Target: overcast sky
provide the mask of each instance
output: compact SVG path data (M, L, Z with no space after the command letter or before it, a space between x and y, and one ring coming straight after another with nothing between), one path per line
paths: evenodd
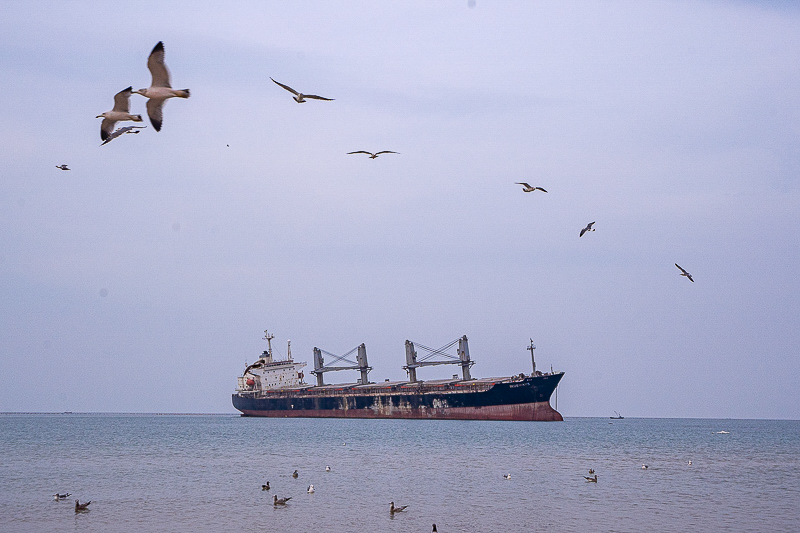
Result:
M148 2L3 2L0 20L0 411L229 412L237 375L264 350L263 330L274 332L277 353L291 340L294 358L313 366L313 346L340 355L365 342L374 380L403 379L405 339L436 348L467 334L476 378L530 372L529 339L534 338L538 367L566 372L558 391L558 410L567 416L695 417L800 418L800 221L800 8L789 2L502 2L455 0L435 2ZM191 88L191 98L168 101L160 133L149 127L100 147L98 114L111 109L116 91L150 86L147 55L162 40L174 88ZM269 77L302 91L336 99L298 104ZM447 378L457 367L421 368L419 379ZM356 371L325 375L327 381L356 381ZM145 97L131 96L131 112L145 114ZM400 152L370 159L352 150ZM515 181L547 188L527 195ZM578 238L579 230L594 220L596 231ZM681 276L674 262L692 273L695 283Z

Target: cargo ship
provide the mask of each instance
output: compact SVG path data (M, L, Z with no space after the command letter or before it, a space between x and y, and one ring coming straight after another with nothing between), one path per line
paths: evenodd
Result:
M562 415L550 405L550 399L563 376L564 372L541 372L536 369L533 341L529 347L533 369L532 373L498 378L472 378L469 368L475 363L471 359L466 335L441 348L433 349L407 340L405 344L407 381L369 382L368 373L373 369L368 365L365 344L360 345L344 355L336 355L314 347L314 384L304 382L303 370L307 363L293 361L289 341L285 360L274 360L271 342L274 336L265 331L267 348L255 362L247 365L232 396L233 406L244 416L279 417L370 418L439 419L530 421L563 421ZM417 368L443 364L454 364L461 367L461 376L454 374L452 379L417 380ZM355 383L326 384L323 380L326 372L355 369L361 376ZM446 353L457 344L456 355ZM427 351L421 358L417 352L418 348ZM356 351L356 360L346 359ZM326 356L333 360L329 363L324 362Z

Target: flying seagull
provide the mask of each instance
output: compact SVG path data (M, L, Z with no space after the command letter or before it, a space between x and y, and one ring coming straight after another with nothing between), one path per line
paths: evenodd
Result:
M128 126L119 128L108 136L100 146L104 145L110 142L116 138L124 134L130 133L131 134L138 134L142 128L146 128L146 126Z
M127 121L142 122L142 115L134 115L129 113L129 100L132 93L132 86L131 86L117 93L114 97L114 108L110 111L106 111L95 118L103 118L100 132L101 140L106 141L111 134L117 121Z
M133 92L149 98L146 106L148 115L152 124L156 131L160 131L162 124L162 109L165 101L169 98L175 97L186 98L190 97L190 89L176 90L171 88L170 81L170 75L164 61L165 52L163 42L159 41L153 49L148 59L147 66L151 73L152 79L151 86Z
M532 186L525 182L516 182L514 183L519 184L523 186L523 192L532 192L538 190L542 191L546 193L548 192L546 190L542 188L537 186L537 187Z
M76 513L84 511L88 511L88 506L93 502L89 501L88 501L84 503L79 503L79 500L75 499L75 511Z
M692 283L693 281L693 279L690 273L689 273L676 263L675 262L675 266L681 271L681 274L679 275L687 277Z
M63 165L56 165L56 169L57 168L63 171L67 171L72 170L65 164L61 164Z
M373 159L377 158L380 154L389 153L397 154L398 152L391 151L385 150L387 151L381 151L374 153L373 153L366 151L359 151L349 152L348 155L355 154L362 154L360 153L366 154L372 159Z
M584 228L580 231L579 237L582 237L584 233L591 231L596 231L592 227L595 222L591 222Z
M270 78L276 84L290 92L294 95L293 98L297 103L306 103L306 98L320 100L331 101L335 99L327 98L315 95L300 93L290 87Z
M406 505L398 507L396 507L393 501L391 502L390 503L390 514L394 514L395 513L404 511L408 506Z
M286 505L287 502L292 499L291 497L283 498L278 498L275 494L273 502L274 506L281 505Z

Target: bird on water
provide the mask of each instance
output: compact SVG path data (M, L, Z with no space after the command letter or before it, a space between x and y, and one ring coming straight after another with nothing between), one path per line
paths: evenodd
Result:
M298 103L305 103L307 98L312 99L328 101L333 101L334 99L319 96L310 94L301 93L288 86L270 78L272 81L281 87L290 92L295 96L291 97Z
M641 470L642 468L642 470L646 470L650 467L646 464L642 464Z
M523 186L523 192L532 192L538 190L539 190L546 193L548 192L544 189L540 187L536 186L532 186L525 182L516 182L514 183L519 184Z
M327 472L331 472L331 468L330 466L326 466L325 471Z
M684 269L676 263L675 262L675 266L681 271L681 276L686 276L691 282L695 282L694 281L690 273L689 273Z
M312 484L308 486L307 492L310 494L314 493L315 491L314 485Z
M511 479L511 474L509 473L503 475L504 479L509 480Z
M393 501L391 502L390 503L390 514L394 514L399 512L403 512L408 506L407 505L396 507Z
M292 477L294 478L298 478L299 475L297 470L296 470L292 473Z
M398 152L390 151L386 150L373 153L371 152L360 150L361 151L356 151L347 153L347 155L358 154L365 154L369 156L369 158L373 159L377 158L380 154L392 153L393 154L398 154Z
M596 473L593 477L585 476L584 477L587 482L590 482L597 483L597 477Z
M163 42L159 41L149 55L147 65L152 77L151 86L147 88L143 88L133 92L148 98L146 106L150 121L156 131L160 131L163 120L163 106L166 100L173 97L190 98L190 89L175 90L171 88L170 75L164 60L165 54Z
M268 480L265 485L264 483L261 488L262 491L266 491L270 490L270 484Z
M68 498L71 494L69 493L59 494L61 493L57 493L53 495L55 501L59 501L59 500Z
M86 511L88 511L88 506L93 502L89 501L88 501L84 503L80 503L76 498L75 503L75 511L76 513Z
M100 134L101 140L106 141L112 133L116 123L119 121L127 121L142 122L142 116L138 114L134 115L129 113L129 102L131 94L134 93L131 86L115 94L114 99L114 106L112 110L104 112L96 117L105 119L101 123Z
M292 499L291 497L283 498L278 498L275 494L273 501L273 505L275 506L282 505L286 505L287 502Z

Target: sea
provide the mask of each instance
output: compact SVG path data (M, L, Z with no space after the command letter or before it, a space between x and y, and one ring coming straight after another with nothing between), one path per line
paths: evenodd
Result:
M525 422L245 418L234 415L80 414L0 414L0 532L365 532L431 532L435 523L439 532L552 532L800 531L800 421L714 419L566 418L564 422ZM92 502L86 512L75 513L75 499ZM290 499L285 506L273 506L273 496ZM408 508L392 516L389 502ZM585 480L592 468L598 477L596 483ZM55 501L56 493L71 493L67 500ZM270 491L261 490L268 480Z

